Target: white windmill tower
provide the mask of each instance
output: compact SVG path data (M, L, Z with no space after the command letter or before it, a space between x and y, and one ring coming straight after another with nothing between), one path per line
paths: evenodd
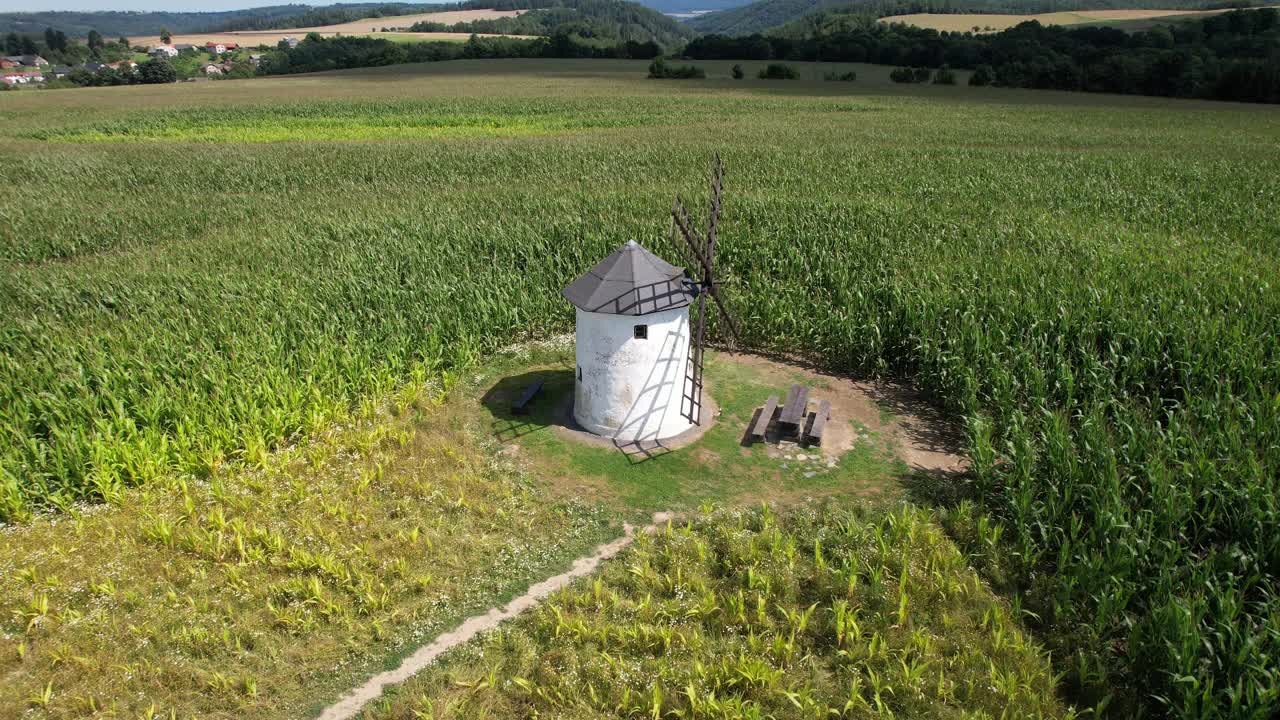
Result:
M631 240L569 285L562 293L577 309L574 419L586 430L624 444L656 442L674 437L701 423L706 297L710 294L734 338L737 327L723 305L713 279L723 168L717 157L712 169L710 222L705 237L694 229L678 196L672 210L672 236L678 228L685 242L675 248L694 265L695 274L668 263ZM691 324L690 307L697 309Z

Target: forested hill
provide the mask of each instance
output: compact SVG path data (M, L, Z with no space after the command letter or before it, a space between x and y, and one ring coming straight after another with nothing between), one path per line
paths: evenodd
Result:
M426 12L437 9L448 9L438 5L372 2L341 4L319 7L300 4L286 4L216 12L48 11L0 13L0 32L39 33L51 27L73 37L85 37L91 29L108 36L157 34L164 27L175 33L263 29L332 24L368 17Z
M0 32L41 33L49 27L73 37L85 37L91 29L108 36L154 35L164 28L175 33L278 29L332 25L373 17L385 17L437 11L476 9L528 9L568 5L558 0L465 0L461 2L427 4L388 2L342 3L324 6L289 4L216 12L45 11L0 13ZM637 4L657 11L644 16L637 16L636 21L656 29L660 13L693 10L720 9L743 5L748 0L641 0ZM675 20L669 20L661 34L683 37L686 31L676 28Z
M689 20L686 24L700 34L717 34L737 36L762 33L824 10L837 9L860 14L880 16L920 13L959 13L966 12L1024 14L1095 9L1201 9L1228 5L1221 0L759 0L748 5L708 14ZM1246 1L1239 4L1252 4Z
M612 43L628 41L637 42L653 41L666 48L673 47L694 36L692 31L682 23L638 3L621 0L505 0L494 5L500 9L529 9L517 17L486 19L447 26L430 22L421 22L411 26L410 31L421 32L442 31L549 36L560 35L574 35L584 39Z
M162 26L178 33L206 31L215 26L250 17L266 19L270 18L294 16L312 9L303 5L281 5L223 12L150 12L104 11L91 12L69 11L0 12L0 32L41 33L47 28L51 27L73 37L84 37L92 29L108 36L146 34L156 34Z

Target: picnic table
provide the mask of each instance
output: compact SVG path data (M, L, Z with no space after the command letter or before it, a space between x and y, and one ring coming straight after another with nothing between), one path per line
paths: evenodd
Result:
M809 388L799 384L792 384L788 390L782 411L777 420L780 424L797 428L806 419L808 402Z
M512 412L515 414L526 414L528 411L528 406L535 395L539 392L543 385L545 378L540 376L526 387L522 394L512 405Z

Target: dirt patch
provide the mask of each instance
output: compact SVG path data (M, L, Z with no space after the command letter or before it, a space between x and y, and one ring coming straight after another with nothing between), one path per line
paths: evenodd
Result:
M957 427L908 385L887 381L861 381L751 354L721 352L719 359L752 368L763 380L770 381L781 389L794 382L811 386L810 405L824 399L831 403L831 415L820 451L830 461L850 451L856 443L873 441L878 437L913 469L937 472L956 472L967 468L967 459L961 454L963 438ZM799 455L802 449L782 442L776 451L784 457ZM811 448L807 452L811 454L820 448Z
M432 663L445 652L460 645L539 604L553 593L569 585L573 580L593 573L602 562L615 556L631 544L636 534L635 528L625 523L623 536L596 547L592 554L576 559L570 569L533 585L522 595L500 608L492 608L485 613L470 617L454 629L441 635L403 660L399 667L376 675L319 714L319 720L347 720L357 715L366 703L381 696L387 686L402 683ZM672 513L659 512L653 515L651 524L639 530L646 533L652 532L673 519Z

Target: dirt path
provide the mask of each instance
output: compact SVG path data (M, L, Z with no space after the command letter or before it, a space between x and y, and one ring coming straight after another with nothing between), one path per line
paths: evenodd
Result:
M355 717L366 703L381 696L387 686L401 683L426 667L447 651L471 640L480 633L497 627L500 623L536 606L556 591L565 587L575 579L591 574L602 562L615 556L633 542L637 531L627 523L622 536L608 543L597 546L591 554L576 559L570 569L533 585L523 594L501 608L492 608L486 613L470 617L453 630L440 635L403 660L399 667L375 675L318 715L318 720L345 720ZM648 533L672 519L672 513L655 513L651 523L639 531Z

